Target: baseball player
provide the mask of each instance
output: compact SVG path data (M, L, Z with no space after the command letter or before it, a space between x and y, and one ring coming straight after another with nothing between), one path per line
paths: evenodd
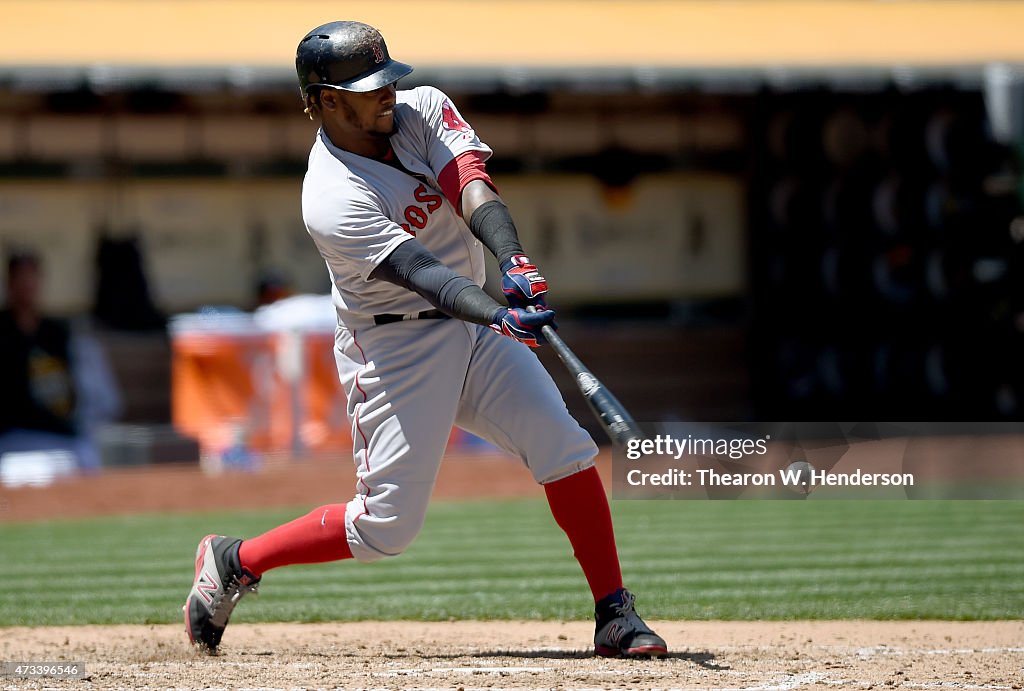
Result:
M303 184L302 209L306 228L327 264L338 321L334 352L352 426L357 482L355 497L346 504L329 504L250 540L209 534L198 545L194 583L183 609L189 640L211 653L216 651L236 601L256 588L264 572L283 565L352 559L367 562L400 555L419 533L452 425L457 425L520 457L544 491L555 520L567 535L596 601L595 652L602 656L664 656L668 646L636 614L633 595L623 586L607 498L594 463L596 445L568 413L559 391L530 349L546 342L540 328L554 323L555 313L544 304L549 285L522 250L512 218L484 167L491 152L444 94L431 86L396 92L395 83L414 69L391 58L380 32L362 23L339 20L314 29L298 44L296 66L306 114L320 123ZM481 289L485 279L484 247L498 259L507 306L498 304Z

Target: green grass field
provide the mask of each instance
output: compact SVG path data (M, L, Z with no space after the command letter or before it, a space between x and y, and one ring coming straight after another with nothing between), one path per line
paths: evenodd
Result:
M613 503L626 582L637 593L640 612L651 619L937 618L942 619L1024 618L1024 502L943 501L843 502L646 501ZM422 535L404 556L370 565L351 562L287 568L267 573L259 597L250 598L236 611L234 621L317 621L368 619L529 618L584 619L592 616L586 584L566 541L541 501L434 503ZM244 514L157 515L0 526L0 625L179 622L181 604L190 586L195 543L208 531L251 536L301 513L302 509Z

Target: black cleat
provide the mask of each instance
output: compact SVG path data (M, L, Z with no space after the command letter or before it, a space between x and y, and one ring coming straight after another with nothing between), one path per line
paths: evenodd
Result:
M607 657L623 656L632 657L665 657L668 651L666 642L649 628L635 611L634 606L635 596L623 587L596 604L595 655Z
M260 579L240 566L238 551L241 539L208 534L197 547L194 583L183 608L186 630L191 642L208 654L215 654L231 614L238 601L247 593L256 591Z

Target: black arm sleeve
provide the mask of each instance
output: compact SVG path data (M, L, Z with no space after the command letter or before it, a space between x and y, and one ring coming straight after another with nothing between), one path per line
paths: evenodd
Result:
M492 200L483 204L473 211L470 219L469 226L473 234L491 251L501 264L516 254L524 254L516 229L508 209L504 204L496 200Z
M468 278L459 275L443 264L417 240L408 240L396 247L371 274L371 278L385 280L417 293L444 313L461 320L483 324L491 324L501 306Z

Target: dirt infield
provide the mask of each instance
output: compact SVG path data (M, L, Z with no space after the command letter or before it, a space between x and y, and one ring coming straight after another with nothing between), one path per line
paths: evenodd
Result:
M229 629L221 656L210 658L190 649L179 626L70 627L7 629L0 633L0 659L84 662L89 681L28 681L10 678L0 680L0 688L286 688L445 689L718 688L757 690L831 688L895 688L1020 689L1024 676L1024 622L849 622L656 622L675 651L665 660L608 660L594 657L588 647L593 627L587 622L504 622L292 624L237 625Z
M45 487L0 488L0 521L19 521L162 512L221 511L299 506L349 501L355 490L355 474L350 457L341 456L333 459L312 459L303 461L269 460L256 472L237 472L213 477L196 466L155 466L133 469L109 470L100 474L61 481ZM543 492L519 460L498 452L474 455L448 454L443 461L434 492L434 499L469 499L543 497ZM597 457L598 466L607 484L610 477L611 454L605 450ZM231 492L210 492L211 482L228 482Z

